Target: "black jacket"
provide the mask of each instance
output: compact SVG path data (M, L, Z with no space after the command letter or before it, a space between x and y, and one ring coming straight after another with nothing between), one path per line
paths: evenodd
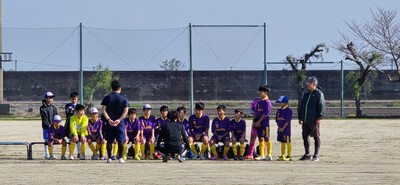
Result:
M57 110L55 106L51 104L52 105L48 105L45 103L44 102L40 108L40 113L42 121L42 129L48 129L52 123L55 115L58 115Z
M308 91L304 94L299 108L298 111L299 120L303 121L303 123L308 124L315 124L317 119L321 119L323 117L324 113L325 105L325 101L324 94L318 89L317 89L313 91Z
M170 122L168 122L161 127L160 135L159 135L157 144L160 144L162 140L164 143L165 148L181 146L182 144L182 139L185 144L185 148L188 149L190 148L187 134L183 125L174 121Z

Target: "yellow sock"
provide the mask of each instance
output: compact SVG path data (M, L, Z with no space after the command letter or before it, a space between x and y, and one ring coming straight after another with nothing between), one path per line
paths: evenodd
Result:
M234 156L235 156L239 155L237 153L237 145L235 142L233 145L232 143L232 148Z
M61 151L62 156L64 156L66 152L66 146L62 146Z
M198 154L196 149L194 143L191 143L190 146L190 148L194 155L197 155Z
M140 144L135 144L135 157L138 156L140 149Z
M288 150L287 148L288 152L288 156L290 156L291 158L292 154L291 156L292 151L292 147L291 143L288 142L287 145Z
M151 143L150 146L150 157L151 159L154 155L154 143Z
M100 151L101 145L96 143L95 147L96 153L100 153Z
M243 144L240 144L240 155L243 156L244 156L245 148L244 142Z
M229 146L224 146L223 155L226 156L227 155L229 150Z
M216 149L215 145L211 146L210 146L212 154L214 155L218 155Z
M285 154L286 147L286 143L281 143L281 156L283 157Z
M262 157L266 156L264 154L265 146L265 142L260 142L259 144L259 148L260 156Z
M118 151L118 145L116 142L113 147L113 151L112 155L115 156L117 155Z
M48 146L48 150L51 157L53 154L53 147L52 146Z
M81 155L85 154L86 144L85 143L81 143L81 149L80 153Z
M204 154L204 152L208 149L208 145L202 144L200 154Z
M124 144L123 154L123 158L126 159L127 157L127 144Z
M90 144L89 147L93 153L93 155L97 155L97 152L94 146L92 145L94 144Z
M268 156L270 156L271 158L272 154L272 144L269 140L267 143L267 150Z
M104 144L101 144L101 154L104 158L105 157L106 149L106 143L102 143Z
M70 155L74 155L73 154L75 147L76 143L72 142L73 143L70 143L69 151Z
M141 147L141 158L144 159L145 157L145 144L141 144L140 149Z

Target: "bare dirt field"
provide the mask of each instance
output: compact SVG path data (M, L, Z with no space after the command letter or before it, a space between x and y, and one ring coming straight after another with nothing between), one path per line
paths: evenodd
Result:
M301 137L301 127L294 120L292 127L293 161L213 161L187 160L183 164L173 160L166 163L159 161L137 161L129 160L124 164L115 163L108 164L104 161L76 160L70 161L52 160L43 160L43 145L33 145L33 160L26 160L26 146L0 146L0 184L140 184L400 184L400 120L388 120L372 119L358 120L352 119L350 120L323 120L321 130L321 138L322 142L320 154L320 162L302 161L296 160L304 153ZM24 141L28 142L41 141L41 130L40 121L0 121L1 128L0 137L0 142L11 141ZM272 124L273 157L276 159L280 154L280 145L276 140L276 125ZM55 146L55 152L60 158L60 146ZM91 154L90 150L86 148L86 153ZM312 153L314 149L312 140Z

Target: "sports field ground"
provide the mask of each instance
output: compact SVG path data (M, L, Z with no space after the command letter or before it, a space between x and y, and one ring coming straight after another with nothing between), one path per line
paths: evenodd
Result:
M33 160L26 160L26 146L0 146L0 184L141 184L400 184L400 120L364 119L359 120L351 119L349 120L323 120L321 127L321 138L322 142L319 162L305 161L297 161L304 151L301 136L301 127L296 121L292 121L292 129L293 161L213 161L187 160L183 164L173 160L166 163L157 160L153 161L137 161L129 160L124 164L115 163L108 164L104 161L77 160L71 161L51 160L44 160L43 145L37 145L33 147ZM24 141L28 142L41 141L41 128L40 121L0 121L1 128L0 137L0 142L11 141ZM280 145L276 140L276 125L272 123L273 156L275 160L280 154ZM55 146L55 152L60 159L60 146ZM86 148L86 153L91 154L90 150ZM314 148L312 139L312 152Z

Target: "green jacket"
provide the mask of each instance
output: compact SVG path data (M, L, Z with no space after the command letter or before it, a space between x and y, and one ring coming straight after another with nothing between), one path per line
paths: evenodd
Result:
M298 111L299 120L306 124L315 124L317 119L321 119L323 117L324 113L325 105L325 101L324 94L318 89L317 89L313 91L308 91L304 94L299 108Z

